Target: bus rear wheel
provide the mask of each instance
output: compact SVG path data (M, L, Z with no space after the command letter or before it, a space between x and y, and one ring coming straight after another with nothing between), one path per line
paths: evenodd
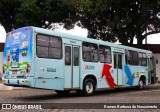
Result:
M83 94L87 96L90 96L94 94L95 90L95 84L93 79L89 78L88 78L86 79L85 80L83 86Z
M64 91L59 90L55 90L56 93L60 95L65 95L69 94L70 91L68 90L62 90Z
M136 88L139 90L143 90L145 85L144 80L140 79L139 82L139 84Z

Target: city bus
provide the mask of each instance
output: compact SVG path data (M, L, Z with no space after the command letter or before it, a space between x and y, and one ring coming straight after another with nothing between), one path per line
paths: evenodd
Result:
M155 60L151 51L120 45L104 41L72 35L64 33L41 28L30 26L14 30L6 34L6 38L4 51L3 72L2 82L6 85L10 86L21 87L26 87L46 89L55 90L59 94L67 94L71 91L75 91L78 93L89 96L94 94L95 90L99 89L116 88L127 87L131 87L135 86L139 89L143 89L145 85L154 84L156 76L155 69Z

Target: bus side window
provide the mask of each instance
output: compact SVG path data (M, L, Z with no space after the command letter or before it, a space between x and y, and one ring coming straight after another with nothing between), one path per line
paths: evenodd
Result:
M90 44L90 49L91 61L94 62L98 61L98 46L95 44Z
M139 65L142 66L147 66L147 57L145 53L139 53Z
M71 65L71 47L70 46L66 46L65 49L65 65Z
M134 51L132 51L132 64L135 65L139 65L139 59L138 52Z
M127 54L127 64L130 65L139 65L139 57L138 52L134 51L128 50L126 54Z
M62 43L61 38L55 37L51 36L53 37L50 37L50 41L49 54L49 58L56 59L61 59L62 57Z
M107 46L99 45L99 54L100 62L103 63L111 63L112 59L111 61L111 48Z
M36 43L36 52L38 57L40 58L44 58L57 59L62 59L62 41L60 37L45 35L41 34L37 34Z
M139 53L139 64L142 65L142 53Z
M79 48L78 47L74 47L74 66L78 66L79 64Z
M49 48L49 37L47 36L38 34L36 40L36 44L37 42L36 46L37 56L41 58L48 58L49 54L48 52Z
M87 62L97 62L98 60L98 48L97 44L87 43L89 42L83 42L82 46L83 44L83 60Z
M143 66L147 66L147 57L145 53L143 53L143 57L142 64Z
M126 49L125 52L125 63L128 64L128 53L127 55L128 51Z
M89 49L88 45L84 44L83 47L83 60L86 61L90 61L90 52L89 54L90 48Z

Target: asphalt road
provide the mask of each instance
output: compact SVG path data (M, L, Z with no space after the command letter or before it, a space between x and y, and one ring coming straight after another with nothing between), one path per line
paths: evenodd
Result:
M99 90L94 94L96 95L88 97L82 96L78 96L74 91L72 92L68 95L64 96L60 96L56 94L53 90L31 89L26 89L6 90L1 90L0 93L0 103L38 103L36 104L43 103L49 103L53 104L62 103L66 104L71 103L79 103L78 105L82 107L83 107L84 103L87 104L85 105L86 107L88 106L89 109L66 109L55 109L37 110L40 111L45 111L50 112L54 111L59 112L70 111L77 111L79 112L86 111L90 112L103 111L117 112L121 111L126 112L131 111L135 112L135 110L137 111L144 112L160 112L160 110L158 109L93 109L91 104L99 103L100 104L120 103L123 104L134 103L132 104L143 103L160 103L160 85L158 84L150 86L147 87L143 90L139 91L134 88L128 88L117 90L113 89L105 90ZM17 110L12 110L9 111L13 111L17 112ZM25 111L23 110L18 110L19 111ZM24 110L27 111L31 111L29 110ZM69 107L72 108L72 106ZM93 108L97 108L95 107L93 107Z

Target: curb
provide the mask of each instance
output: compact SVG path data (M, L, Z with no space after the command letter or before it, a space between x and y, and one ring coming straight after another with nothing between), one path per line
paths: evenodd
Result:
M25 89L22 87L17 87L7 86L1 83L0 84L0 90L10 90L21 89Z

